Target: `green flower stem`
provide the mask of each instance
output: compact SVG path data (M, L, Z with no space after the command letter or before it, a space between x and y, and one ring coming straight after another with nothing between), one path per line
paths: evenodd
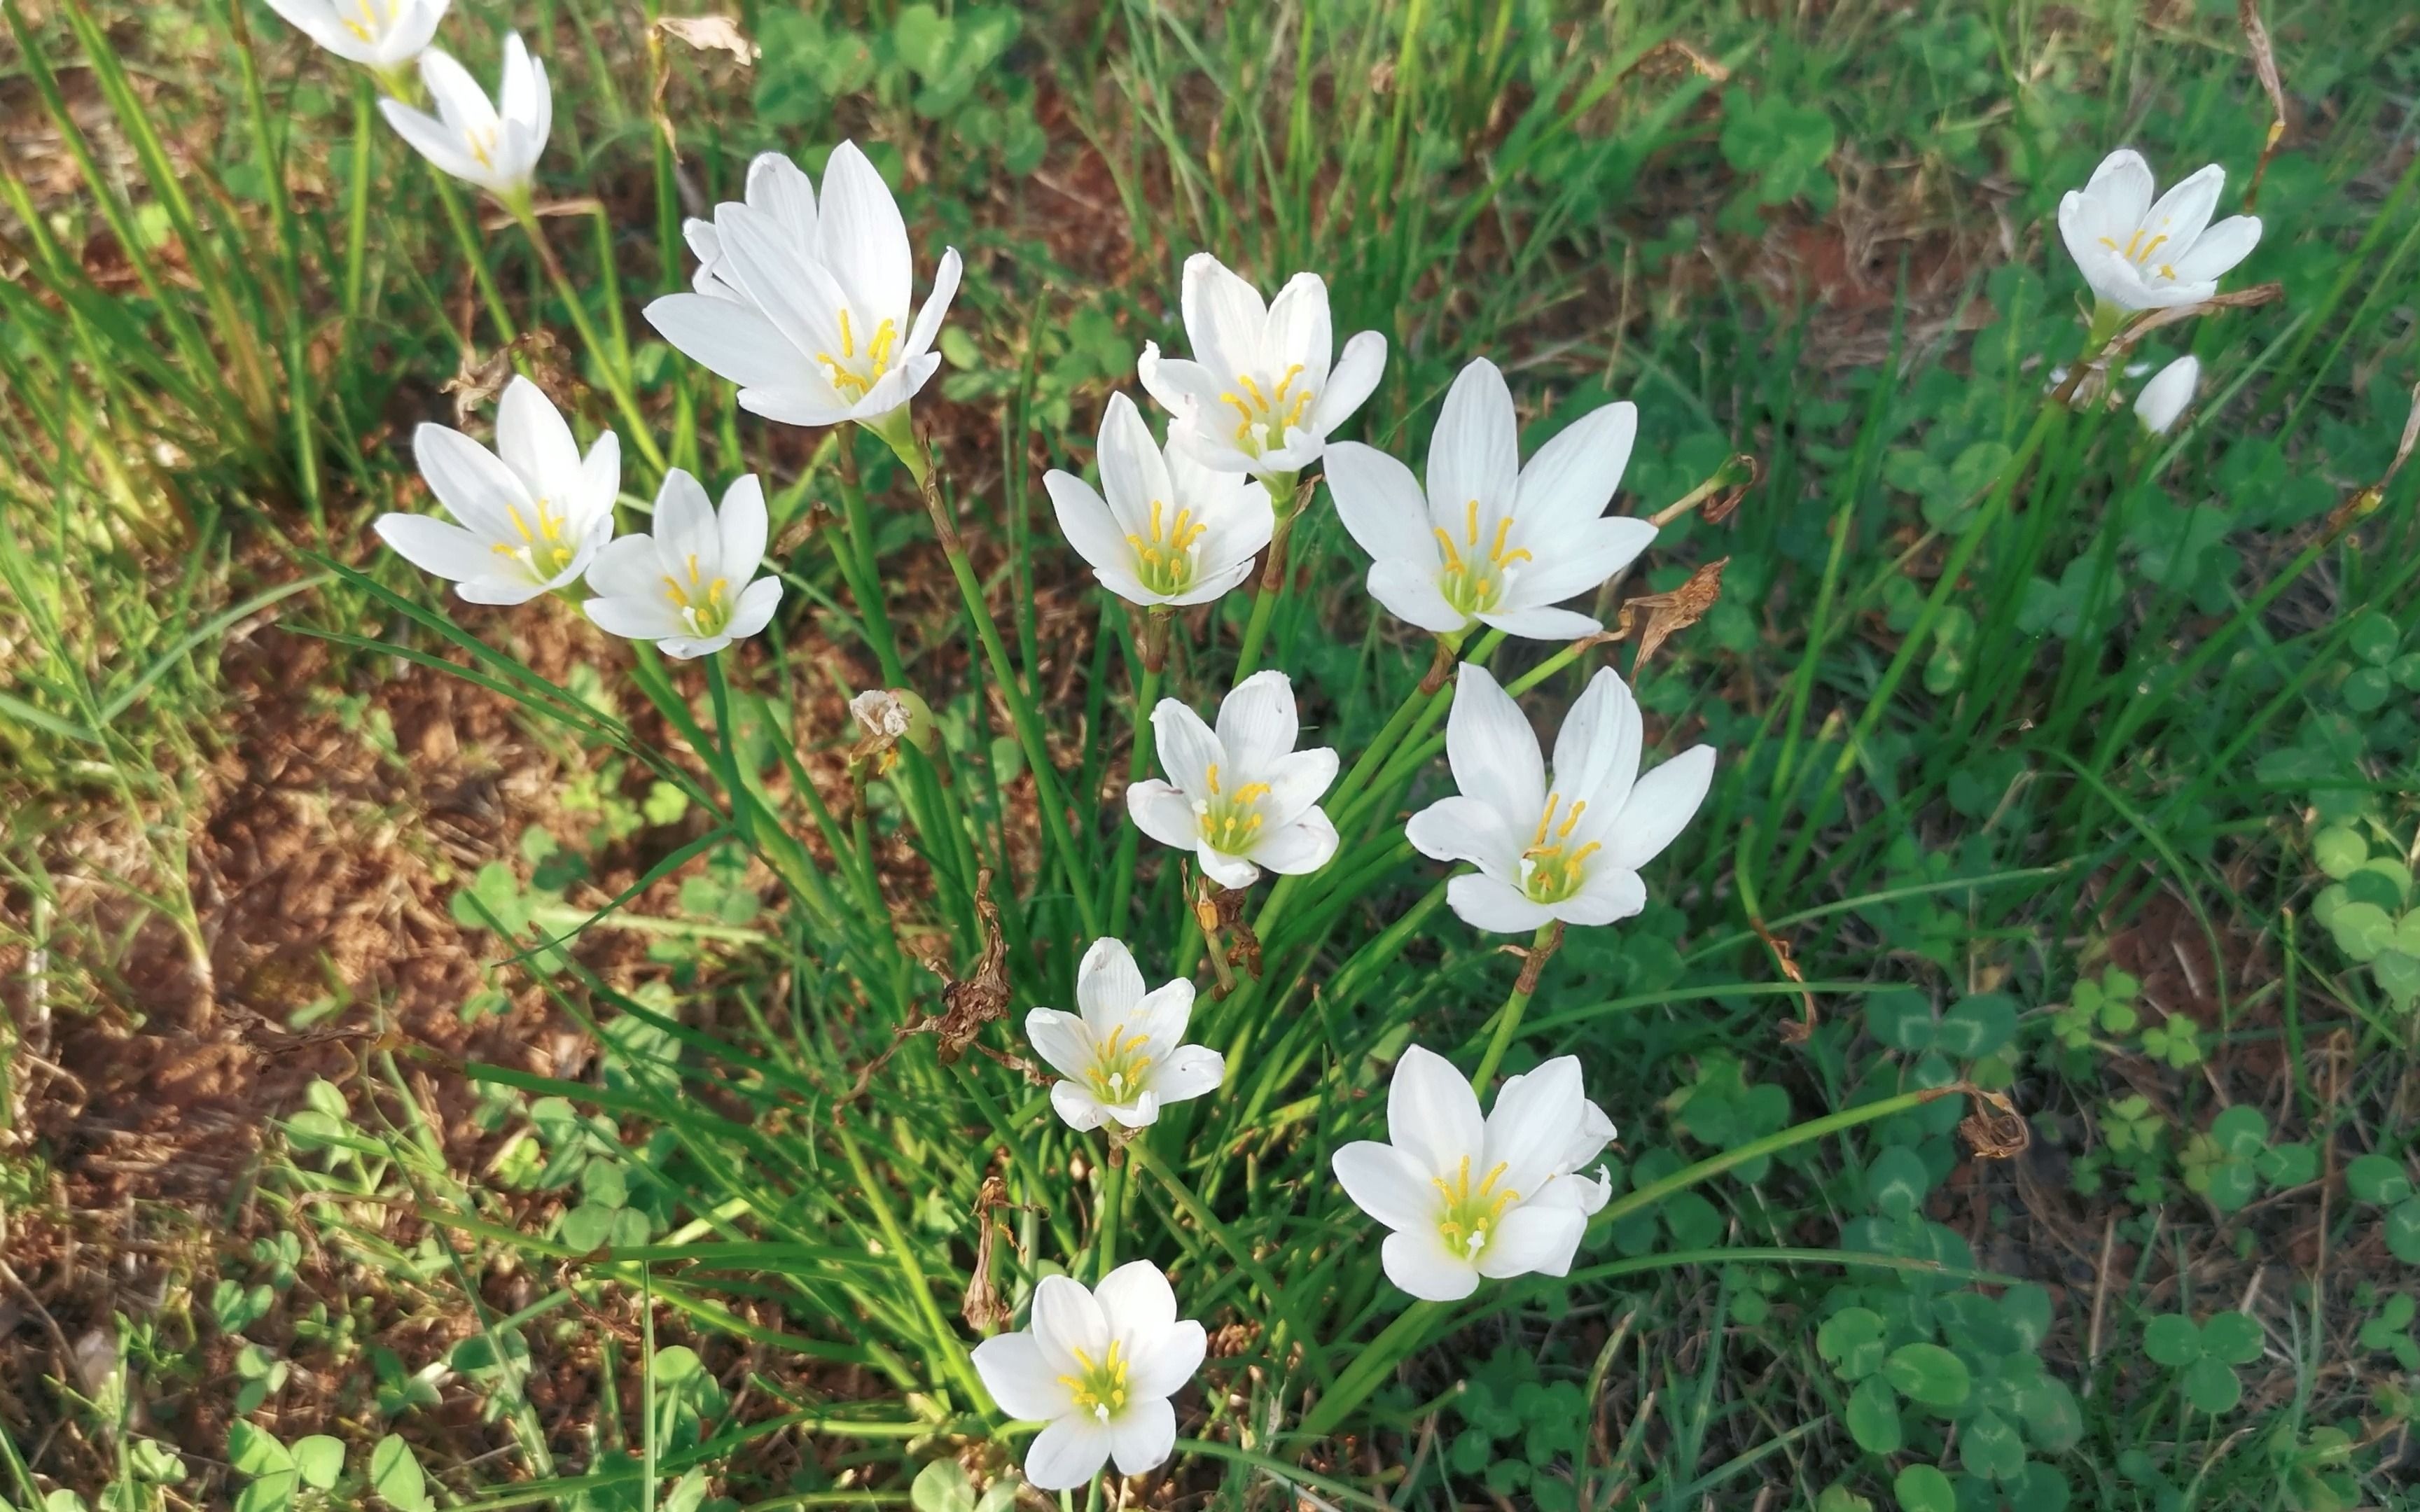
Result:
M1397 740L1391 748L1376 745L1359 761L1339 791L1350 790L1334 819L1342 834L1369 816L1379 797L1404 784L1442 748L1442 736L1431 744L1428 734L1451 705L1454 684L1450 680L1433 693L1423 695L1416 690L1412 702L1419 705L1407 729L1397 731ZM1464 659L1483 667L1507 636L1502 630L1490 629ZM1378 764L1375 779L1365 776L1375 761Z
M706 673L715 722L715 742L712 756L731 810L732 828L744 844L754 844L754 804L740 777L737 729L731 715L729 692L721 655L706 656Z
M1257 671L1259 658L1278 600L1283 595L1287 584L1286 551L1292 530L1306 509L1316 480L1294 486L1292 503L1280 511L1266 553L1263 573L1239 650L1235 682L1239 684ZM1280 490L1271 487L1273 497Z
M1113 1141L1101 1172L1101 1190L1094 1238L1096 1258L1095 1284L1105 1279L1117 1264L1117 1235L1124 1219L1127 1168L1133 1150L1140 1148L1142 1131L1123 1153Z
M1145 660L1136 690L1133 737L1127 775L1129 787L1147 774L1153 752L1153 729L1150 714L1158 702L1165 670ZM1109 934L1122 938L1129 911L1140 831L1129 819L1121 823L1109 908Z
M1589 1222L1590 1233L1601 1233L1621 1220L1741 1165L1865 1124L1896 1116L1943 1097L1964 1093L1962 1083L1904 1093L1820 1118L1709 1157L1613 1200ZM1309 1439L1329 1437L1372 1395L1399 1363L1423 1346L1450 1311L1445 1304L1416 1301L1357 1353L1332 1391L1323 1396L1301 1422L1298 1432Z
M843 572L857 601L861 618L888 686L905 687L907 674L881 594L877 558L853 444L854 435L845 430L837 433L840 439L838 464L845 526L855 564L843 563ZM836 561L841 554L837 542L833 548Z
M434 180L434 188L461 254L472 268L477 287L501 342L508 346L520 336L495 281L485 253L451 180L439 174ZM473 347L468 336L461 338L466 353Z
M345 323L341 332L337 371L348 371L346 359L352 347L364 295L370 178L373 171L373 124L376 86L366 74L358 81L354 98L352 150L348 192L342 306Z
M1512 1044L1533 995L1538 976L1547 959L1559 946L1562 925L1552 921L1537 930L1514 987L1497 1015L1494 1032L1481 1061L1471 1076L1472 1088L1482 1097Z
M1017 676L963 543L942 500L930 456L914 448L893 445L915 476L994 679L1009 707L1015 732L1035 782L1044 829L1059 857L1081 926L1088 936L1099 937L1102 920L1068 822L1066 801L1032 704Z
M606 386L631 434L630 440L659 476L665 471L667 464L631 387L629 374L619 348L601 338L537 216L525 201L510 208L538 256L557 292L566 305L586 353L594 357Z

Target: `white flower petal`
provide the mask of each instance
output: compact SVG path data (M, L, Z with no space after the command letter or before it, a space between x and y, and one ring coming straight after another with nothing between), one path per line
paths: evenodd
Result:
M1112 1420L1108 1428L1114 1460L1121 1474L1139 1475L1166 1462L1172 1453L1176 1435L1174 1411L1166 1397L1152 1397L1131 1403L1125 1412Z
M1222 887L1232 890L1239 890L1250 887L1259 877L1261 870L1249 860L1215 850L1211 846L1197 841L1195 846L1196 863L1202 873Z
M1553 787L1567 802L1588 802L1607 823L1617 818L1637 775L1643 734L1642 721L1631 692L1612 667L1596 671L1582 696L1566 715L1558 734L1553 760Z
M1603 629L1601 623L1587 615L1560 609L1532 607L1508 611L1492 611L1478 615L1480 621L1511 636L1537 640L1562 641L1576 640L1598 633Z
M961 281L963 261L954 247L945 249L937 268L934 286L917 314L901 353L902 363L912 364L931 350ZM921 388L924 378L918 378L915 386Z
M1466 1078L1445 1058L1416 1044L1404 1048L1390 1079L1388 1114L1390 1145L1432 1174L1452 1173L1466 1156L1476 1162L1484 1150L1483 1124L1477 1098Z
M659 599L626 597L597 597L586 600L582 607L588 618L606 633L635 640L661 640L685 634L688 626L670 607Z
M1348 339L1338 361L1310 414L1311 428L1320 436L1330 435L1357 410L1374 390L1383 373L1387 352L1387 338L1373 331L1364 331Z
M1088 1415L1078 1413L1058 1418L1037 1435L1029 1448L1024 1469L1027 1481L1043 1491L1072 1491L1087 1486L1109 1459L1112 1443L1111 1431Z
M1439 861L1471 863L1510 875L1515 874L1528 837L1490 806L1474 797L1457 795L1441 798L1413 815L1406 826L1406 839L1423 855Z
M1281 378L1297 363L1303 371L1294 377L1294 383L1318 395L1325 390L1334 351L1328 292L1324 280L1314 272L1296 272L1269 303L1261 363L1273 376Z
M1128 811L1139 829L1157 842L1188 851L1197 844L1199 829L1197 817L1182 791L1160 779L1151 779L1133 783L1125 790Z
M675 293L659 298L644 306L643 316L670 346L714 374L747 388L783 391L804 385L813 393L812 379L821 373L756 307L695 293Z
M1294 823L1328 790L1338 776L1339 755L1332 748L1321 747L1284 754L1256 771L1258 778L1270 785L1271 791L1263 801L1262 811L1266 825L1279 827Z
M1193 356L1222 384L1231 383L1235 377L1255 372L1263 344L1267 311L1257 290L1207 252L1188 255L1182 275L1181 308Z
M1257 779L1295 747L1300 731L1292 683L1282 671L1272 669L1259 671L1236 686L1220 703L1216 733L1225 759L1233 764L1235 782Z
M864 339L872 340L874 324L886 317L905 323L911 297L912 252L895 198L880 175L853 142L844 141L830 155L823 182L820 210L821 261L830 269L850 301L869 321Z
M2149 240L2164 237L2164 253L2178 254L2191 246L2208 226L2224 189L2225 172L2220 164L2211 163L2177 183L2149 207L2141 223ZM2145 261L2156 269L2162 260L2157 254L2145 254Z
M519 563L497 555L489 542L463 527L428 517L389 512L375 522L374 529L382 541L412 565L438 578L457 582L500 575L500 568L519 569ZM539 590L535 582L530 584L533 595Z
M1337 1149L1331 1159L1332 1170L1348 1196L1362 1211L1391 1230L1413 1230L1435 1226L1441 1200L1431 1173L1392 1145L1374 1141L1355 1141Z
M2140 224L2150 206L2155 187L2154 176L2143 157L2132 148L2121 148L2108 154L2097 167L2083 193L2093 203L2106 226L2131 228Z
M1079 1351L1098 1361L1111 1337L1108 1321L1093 1292L1081 1284L1063 1274L1042 1278L1033 1293L1031 1320L1033 1335L1046 1358L1064 1374L1080 1374Z
M1187 1319L1173 1322L1151 1335L1138 1335L1134 1339L1134 1357L1130 1368L1129 1392L1142 1398L1164 1398L1174 1395L1198 1372L1206 1354L1206 1337L1202 1323Z
M664 568L654 539L643 533L616 538L602 548L589 565L585 576L590 590L604 597L661 600L659 590Z
M1252 852L1251 859L1268 870L1284 875L1306 874L1321 870L1333 856L1341 842L1332 823L1322 810L1314 808L1284 825L1264 835Z
M1093 1068L1095 1053L1093 1036L1081 1017L1055 1009L1036 1008L1030 1011L1025 1025L1026 1035L1042 1059L1063 1076L1080 1082Z
M2211 283L2232 270L2257 248L2262 233L2262 222L2256 216L2232 216L2209 227L2189 249L2173 261L2178 282L2187 284Z
M1218 1089L1225 1078L1225 1064L1222 1053L1202 1045L1184 1045L1177 1048L1164 1063L1153 1070L1152 1089L1164 1103L1191 1100Z
M1062 1080L1052 1084L1050 1094L1053 1108L1066 1124L1081 1133L1101 1126L1108 1115L1107 1110L1086 1088L1075 1081Z
M1146 993L1146 982L1127 946L1120 939L1106 937L1094 940L1080 962L1075 989L1084 1021L1096 1033L1104 1033L1112 1026L1122 1023L1141 1002Z
M744 190L744 202L765 212L802 255L813 255L817 246L817 213L814 191L810 177L788 157L777 151L765 151L751 161Z
M1544 540L1522 519L1515 533L1529 543L1539 561L1523 566L1509 578L1503 611L1516 612L1559 602L1598 587L1634 561L1656 538L1656 528L1644 519L1618 517L1594 518L1564 527L1558 535Z
M1417 1299L1436 1302L1451 1302L1466 1299L1477 1289L1481 1273L1466 1258L1446 1248L1441 1236L1433 1227L1423 1230L1392 1232L1381 1246L1382 1269L1391 1283Z
M1606 844L1604 862L1634 872L1656 856L1675 839L1701 805L1710 785L1715 760L1714 748L1702 745L1693 748L1639 778Z
M1111 1335L1123 1338L1155 1335L1174 1327L1177 1319L1176 1301L1171 1286L1157 1266L1147 1260L1134 1260L1114 1269L1096 1286L1094 1295L1103 1312Z
M1402 560L1383 560L1373 563L1366 579L1367 592L1388 611L1420 629L1442 635L1466 629L1473 623L1470 616L1452 607L1445 597L1434 568L1425 568Z
M1625 401L1604 405L1566 427L1543 446L1519 473L1515 514L1525 535L1559 546L1561 531L1602 517L1621 479L1634 446L1637 430L1637 406Z
M1227 754L1210 727L1179 700L1164 698L1153 711L1152 719L1160 764L1172 781L1188 795L1207 796L1210 766L1227 761Z
M714 508L702 484L684 469L670 469L658 490L650 532L663 560L670 564L697 560L699 578L709 580L721 574L721 533Z
M1459 791L1516 822L1518 816L1542 813L1545 797L1544 764L1535 734L1519 707L1484 668L1467 661L1459 666L1454 695L1448 721L1447 745L1450 765Z
M429 423L416 426L412 439L415 464L440 502L464 525L493 543L515 543L519 538L510 516L513 509L528 510L533 501L520 477L485 447L459 432Z
M1487 933L1528 934L1555 918L1552 910L1531 902L1508 882L1484 874L1456 876L1449 882L1447 901L1453 912L1467 924Z
M2153 435L2165 435L2192 401L2200 378L2200 363L2190 353L2167 364L2143 387L2133 409L2140 423Z
M1435 517L1460 519L1469 501L1477 501L1481 517L1491 519L1510 511L1515 502L1519 471L1517 420L1509 388L1496 364L1481 357L1466 365L1449 391L1431 443L1426 491Z
M1565 924L1593 928L1613 923L1643 912L1647 900L1643 881L1636 872L1606 863L1600 856L1589 864L1581 889L1550 909Z
M1496 1227L1476 1265L1480 1274L1495 1280L1528 1273L1566 1276L1587 1226L1587 1217L1575 1208L1525 1202L1507 1212Z
M1358 442L1339 442L1326 449L1323 472L1339 517L1358 547L1379 563L1399 562L1412 564L1432 580L1443 563L1426 498L1410 469L1390 455Z
M970 1355L985 1385L1003 1413L1015 1419L1038 1420L1057 1417L1073 1411L1069 1391L1029 1334L1020 1332L1001 1335L979 1343Z

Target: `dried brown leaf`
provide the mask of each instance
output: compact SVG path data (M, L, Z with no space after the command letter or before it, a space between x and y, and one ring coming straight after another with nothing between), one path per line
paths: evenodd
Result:
M729 54L743 67L752 65L762 54L762 49L746 37L736 19L719 15L690 17L661 17L654 23L658 29L699 51L721 51Z
M1639 648L1633 671L1643 666L1670 636L1699 622L1719 599L1722 574L1730 559L1725 557L1699 567L1684 583L1668 592L1636 595L1624 602L1619 610L1616 634L1626 637L1637 631Z

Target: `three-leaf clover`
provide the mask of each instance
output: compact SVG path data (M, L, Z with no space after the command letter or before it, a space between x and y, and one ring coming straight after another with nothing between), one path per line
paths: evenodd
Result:
M2145 1332L2145 1353L2153 1361L2181 1373L2181 1386L2186 1401L2199 1411L2214 1414L2231 1410L2242 1398L2242 1385L2234 1367L2259 1357L2264 1338L2258 1323L2245 1313L2219 1312L2198 1326L2184 1314L2158 1315L2149 1319Z
M2387 1248L2398 1260L2420 1265L2420 1198L2403 1164L2396 1158L2373 1152L2354 1159L2346 1169L2348 1190L2355 1199L2387 1209L2384 1227Z
M2358 1335L2358 1342L2364 1350L2391 1352L2405 1371L2420 1371L2420 1344L2415 1344L2411 1333L2415 1312L2415 1302L2412 1294L2397 1292L2385 1298L2377 1314L2363 1324Z

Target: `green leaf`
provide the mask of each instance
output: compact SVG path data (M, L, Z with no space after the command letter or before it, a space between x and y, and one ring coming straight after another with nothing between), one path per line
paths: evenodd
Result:
M2016 1427L1988 1409L1968 1419L1962 1427L1961 1443L1962 1463L1969 1473L1996 1483L2012 1482L2023 1473L2025 1463L2024 1445Z
M294 1460L287 1447L272 1436L246 1421L239 1419L228 1426L228 1461L236 1470L249 1475L266 1475L294 1470Z
M1841 1380L1855 1381L1870 1376L1881 1366L1885 1354L1885 1322L1880 1314L1861 1306L1851 1306L1826 1319L1818 1330L1816 1343L1818 1351Z
M233 1500L234 1512L283 1512L291 1505L298 1483L298 1475L293 1470L287 1469L260 1476L243 1488Z
M2354 1158L2346 1168L2347 1187L2351 1196L2360 1201L2384 1206L2398 1203L2413 1195L2414 1189L2402 1162L2387 1155L2371 1153Z
M2202 1324L2202 1348L2207 1356L2233 1365L2246 1364L2259 1357L2263 1345L2263 1334L2257 1320L2241 1311L2227 1311L2213 1315Z
M1921 1159L1907 1146L1890 1146L1879 1154L1868 1175L1869 1191L1875 1209L1888 1217L1902 1218L1915 1211L1932 1183Z
M1941 1019L1933 1047L1956 1058L1970 1061L1993 1054L2013 1040L2017 1026L2017 1010L2014 1001L2004 994L1978 994L1962 999Z
M318 1490L332 1489L343 1470L345 1451L342 1442L329 1435L311 1435L296 1442L291 1447L292 1455L302 1482Z
M971 1480L965 1469L954 1459L941 1459L926 1464L917 1475L910 1488L911 1503L918 1512L974 1512L976 1498Z
M1860 1382L1849 1396L1845 1412L1846 1424L1854 1442L1867 1452L1881 1455L1896 1454L1903 1445L1904 1434L1896 1395L1881 1376L1873 1374Z
M2085 1428L2080 1404L2071 1390L2061 1381L2045 1373L2026 1383L2018 1393L2016 1407L2034 1447L2049 1455L2068 1451L2082 1440Z
M1883 1365L1883 1377L1903 1396L1924 1405L1941 1410L1954 1409L1964 1402L1971 1389L1971 1375L1964 1362L1946 1348L1928 1343L1912 1343L1892 1350Z
M1868 998L1866 1012L1867 1030L1885 1045L1902 1051L1920 1051L1931 1047L1936 1028L1930 999L1920 991L1898 987L1874 994Z
M2401 629L2392 617L2377 609L2366 609L2355 621L2349 630L2347 644L2358 659L2377 667L2383 667L2394 659L2401 639Z
M2203 1345L2200 1331L2190 1318L2180 1315L2158 1315L2149 1319L2145 1330L2145 1352L2155 1363L2173 1368L2182 1368L2203 1356Z
M398 1436L390 1434L382 1438L374 1448L370 1463L370 1485L375 1493L396 1512L429 1512L433 1504L426 1490L425 1476L409 1443Z
M2397 1204L2387 1212L2384 1227L2385 1239L2390 1254L2408 1264L2420 1264L2420 1197L2411 1197Z
M1894 1479L1893 1493L1903 1512L1956 1512L1957 1499L1949 1478L1934 1466L1916 1464L1902 1469Z
M2237 1405L2242 1396L2241 1381L2231 1366L2216 1359L2206 1357L2195 1361L2186 1369L2182 1381L2183 1392L2187 1401L2197 1411L2213 1414L2227 1412Z
M2341 881L2362 866L2368 856L2367 842L2355 831L2340 826L2331 826L2319 832L2313 839L2313 857L2323 873L2335 880Z

